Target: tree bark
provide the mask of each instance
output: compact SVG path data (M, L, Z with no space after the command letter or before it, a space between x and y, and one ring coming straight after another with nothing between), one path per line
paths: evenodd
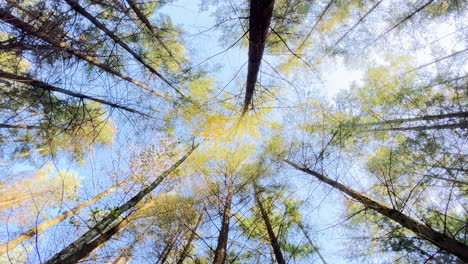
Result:
M191 234L190 235L188 240L184 246L176 263L177 264L183 264L183 262L188 256L190 252L190 248L192 243L196 236L196 231L201 223L203 218L203 213L200 213L200 215L197 220L195 227L192 229L190 229Z
M12 124L14 125L6 124L0 124L0 128L17 129L43 129L43 127L41 126L30 125L26 125Z
M321 260L323 264L327 264L327 263L324 258L319 251L319 250L315 245L309 235L307 231L303 225L301 224L303 223L299 223L298 225L304 235L308 241L309 243L313 248L314 252L318 255Z
M254 185L254 193L255 199L261 214L261 216L263 220L266 227L267 231L270 241L271 246L272 246L276 261L279 264L286 264L285 260L282 253L277 237L274 231L267 213L263 205L263 201L262 203L259 191L260 192L258 185L254 182L253 187Z
M82 7L81 7L77 1L73 0L65 0L71 7L75 11L83 16L108 36L116 43L123 48L129 53L152 73L158 77L183 97L185 97L174 85L165 78L155 69L147 63L134 51L125 43L121 40L111 31L103 24L101 23L94 17L89 13Z
M89 205L94 203L99 200L113 192L115 190L131 180L134 177L128 177L128 178L114 185L105 191L82 203L67 211L32 228L24 232L18 236L4 244L0 245L0 256L4 254L10 250L12 250L18 246L22 243L30 239L36 235L57 224L63 221Z
M248 110L250 105L252 104L254 91L264 51L265 44L272 16L274 4L275 0L250 0L249 34L248 71L247 74L246 91L242 114L245 114Z
M155 118L149 115L133 109L123 106L104 100L94 97L79 93L67 90L47 84L47 83L26 77L6 72L0 70L0 78L14 81L32 86L35 89L40 88L48 91L52 91L68 95L77 98L86 99L106 105L115 108L121 109L125 111L138 114L146 117Z
M97 223L89 230L79 238L44 263L49 264L62 264L75 263L90 254L95 249L111 238L106 235L107 234L111 236L115 234L112 230L120 225L115 226L108 229L116 220L126 212L135 207L143 198L157 187L165 178L182 164L187 158L200 144L196 144L179 160L163 173L149 185L125 203L114 210ZM102 238L102 242L93 243L98 240Z
M231 179L228 187L228 191L225 202L222 217L221 228L219 233L217 245L214 257L213 264L224 264L226 258L227 252L227 244L230 225L230 214L233 192L233 183Z
M173 102L175 101L157 92L150 88L146 85L131 78L130 77L115 70L108 65L103 63L100 61L95 59L91 56L79 50L76 50L66 43L55 39L51 37L51 35L36 28L29 24L14 16L5 9L0 7L0 19L9 24L28 34L44 41L52 45L65 50L69 53L89 63L98 67L106 72L119 77L144 89L152 93L157 96L161 97L169 101Z
M408 216L397 210L391 208L373 199L331 179L319 173L300 166L287 160L283 160L296 169L304 172L313 176L319 180L337 189L355 199L368 208L387 217L400 224L404 227L410 230L417 235L443 250L458 257L458 258L464 262L468 262L468 246L450 237L443 233L439 232L424 224Z

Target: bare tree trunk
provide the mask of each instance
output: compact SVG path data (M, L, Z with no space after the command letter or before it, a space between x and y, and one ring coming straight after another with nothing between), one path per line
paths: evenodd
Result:
M186 159L200 144L196 144L179 160L163 173L149 185L124 204L114 210L97 223L89 230L79 238L69 245L46 262L46 264L62 264L75 263L87 256L95 249L107 241L113 235L118 231L112 231L112 230L119 227L122 223L110 228L115 221L125 213L136 206L143 198L157 187L165 178L182 164Z
M160 255L158 260L156 263L164 264L167 260L177 241L177 239L181 232L179 230L178 232L172 233L172 237L170 237L169 242L168 240L163 250Z
M15 129L43 129L43 127L41 126L30 125L26 125L12 124L13 125L7 124L0 124L0 128Z
M83 8L79 4L76 0L65 0L72 8L74 10L89 20L93 24L102 31L108 36L116 43L126 50L129 53L152 73L158 77L183 97L185 97L174 85L165 78L155 69L147 63L134 51L125 43L120 40L117 36Z
M47 83L33 79L17 75L0 70L0 78L14 81L32 86L35 89L40 88L48 91L52 91L68 95L77 98L83 99L87 99L93 101L115 108L121 109L129 112L138 114L147 117L154 118L149 115L133 109L114 103L94 97L79 93L67 90L47 84Z
M254 185L254 193L255 199L260 210L261 215L267 230L267 231L270 241L271 246L272 246L276 261L279 264L286 264L276 235L271 224L270 220L261 200L260 193L259 194L260 191L258 185L254 182L253 187Z
M45 147L41 148L38 148L34 150L27 152L22 153L6 161L0 161L0 165L2 165L11 162L15 161L15 160L23 158L28 156L36 152L40 152L49 150L49 148ZM1 256L2 254L0 252L0 254ZM1 252L1 249L0 251Z
M14 16L5 9L0 7L0 19L7 23L28 34L44 41L52 45L65 50L69 53L89 63L98 67L106 72L119 77L144 89L152 93L157 96L161 97L169 101L173 102L175 101L157 92L150 88L146 85L131 78L130 77L115 70L108 65L79 50L74 49L66 43L55 39L49 34L40 30L29 24Z
M460 123L449 124L437 125L423 125L419 126L401 127L380 128L372 129L368 129L371 131L419 131L432 130L453 129L460 128L464 129L468 128L468 122L462 122Z
M435 115L428 115L411 118L401 118L397 119L385 120L377 122L372 122L353 125L347 126L348 127L361 127L376 126L380 126L392 124L397 124L409 122L420 121L427 121L440 120L452 118L468 118L468 112L462 111L464 112L459 112L443 114Z
M131 180L134 177L128 177L128 178L114 185L105 191L82 203L67 211L34 227L24 232L15 238L11 240L4 244L0 245L0 256L4 254L10 250L12 250L18 246L22 243L30 239L36 235L57 224L63 221L89 205L94 203L99 200L113 192L115 190Z
M309 235L306 229L305 228L302 223L299 223L298 225L301 230L311 246L313 247L314 252L318 255L321 260L323 264L327 264L327 263L324 258L319 251L319 250L315 245Z
M250 4L249 31L248 74L247 72L246 92L242 114L246 113L252 103L255 87L264 51L265 44L267 37L273 11L274 4L275 0L251 0Z
M223 212L220 232L219 233L217 245L214 257L213 264L224 264L226 259L227 251L228 234L229 234L231 211L230 213L233 193L233 183L231 179L228 187L228 191L225 202Z
M300 166L285 159L286 163L297 169L313 176L319 180L345 193L358 201L368 208L377 212L391 219L400 224L404 227L410 230L420 237L424 239L443 250L458 257L461 261L468 262L468 246L450 237L443 233L441 233L422 223L406 215L399 211L389 207L348 187L307 168L300 167Z
M189 230L191 233L188 240L184 246L176 263L177 264L183 264L183 262L188 256L190 252L190 248L192 243L196 236L196 231L201 223L203 218L203 213L200 213L200 215L197 220L196 224L194 228Z

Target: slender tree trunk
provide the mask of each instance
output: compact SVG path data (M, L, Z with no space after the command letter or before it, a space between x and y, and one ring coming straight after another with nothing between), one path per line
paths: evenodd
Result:
M160 255L158 260L156 263L164 264L167 260L177 241L178 236L180 235L180 231L172 233L172 236L166 244L163 250Z
M275 0L250 0L249 34L248 70L247 74L246 91L242 115L246 113L252 103L255 87L264 51L265 44L272 16Z
M217 245L214 257L213 264L224 264L226 259L227 251L228 234L229 234L231 211L231 207L233 192L233 182L231 178L228 188L228 190L224 206L222 217L221 228L219 233Z
M410 230L420 237L428 241L434 245L447 252L456 256L461 260L468 263L468 246L450 237L443 233L441 233L422 223L421 223L397 210L391 208L348 187L307 168L300 167L300 166L285 159L286 163L297 169L313 176L319 180L345 193L358 201L368 208L377 212L391 219L400 224L404 227Z
M303 225L301 224L303 223L299 223L298 225L304 235L308 241L309 243L313 248L314 252L318 255L321 260L323 264L327 264L327 263L324 258L319 251L319 250L315 245L309 235L307 231Z
M261 214L263 220L266 227L267 231L270 241L271 246L272 246L276 261L279 264L286 264L286 262L284 258L276 235L271 224L270 220L261 200L259 186L255 183L253 184L254 188L254 193L255 199Z
M111 228L109 231L106 231L115 221L125 213L136 206L143 198L157 187L163 180L183 163L187 158L200 144L196 144L179 160L163 173L148 186L142 190L132 198L125 203L114 210L97 223L89 230L79 238L69 245L46 262L46 264L62 264L75 263L87 256L95 249L110 239L106 234L113 236L116 232L110 230L117 228L120 224ZM94 243L94 242L102 238L102 242Z
M452 124L436 125L423 125L419 126L401 127L380 128L372 129L368 129L371 131L419 131L434 130L453 129L460 128L464 129L468 128L468 122L464 122Z
M27 152L22 153L6 161L0 161L0 165L6 164L7 163L12 162L18 159L26 157L36 152L40 152L49 150L49 148L45 147L43 148L38 148L34 150ZM0 254L1 256L1 252Z
M98 98L75 92L67 90L47 84L47 83L33 79L17 75L0 70L0 78L14 81L32 86L35 89L43 89L48 91L52 91L68 95L73 97L82 99L86 99L100 103L111 107L120 109L124 110L128 112L135 113L147 117L154 118L149 115L133 109L123 106L104 100Z
M52 45L65 50L69 53L89 63L98 67L106 72L119 77L144 89L152 93L157 96L161 97L169 101L174 102L175 101L157 92L150 88L146 85L133 79L128 76L117 71L108 65L79 50L74 49L69 45L65 42L60 41L55 39L48 33L40 30L16 17L9 12L5 8L0 8L0 19L7 23L28 34L44 41Z
M17 190L19 191L15 193L17 195L13 198L12 198L4 200L0 200L0 208L6 207L10 205L18 204L25 201L32 200L40 196L50 192L51 191L45 191L37 193L26 193L26 191L21 190Z
M196 224L194 228L189 230L191 233L185 245L184 245L176 264L183 264L184 260L188 257L192 243L196 236L196 231L201 223L203 218L203 213L200 213L200 214L197 220Z
M430 115L422 116L411 118L402 118L389 120L385 120L377 122L372 122L353 125L347 126L348 127L361 127L376 126L380 126L394 124L399 124L408 122L421 121L427 121L440 120L452 118L468 118L468 112L464 111L463 112L447 113L448 114Z
M12 124L14 125L6 124L0 124L0 128L17 129L43 129L43 127L41 126L30 125L26 125Z
M134 177L128 177L128 178L114 185L105 191L95 196L91 199L86 201L63 213L55 217L37 225L37 226L30 229L24 232L18 236L4 244L0 245L0 256L7 252L12 250L18 246L22 243L30 239L36 235L57 224L63 221L89 205L94 203L113 192L115 190L131 180Z

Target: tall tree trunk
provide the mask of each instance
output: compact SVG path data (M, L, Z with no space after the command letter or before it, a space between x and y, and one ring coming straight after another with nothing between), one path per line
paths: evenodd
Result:
M177 241L177 239L181 232L179 229L177 232L172 233L171 232L172 236L166 244L163 250L160 255L158 260L156 263L164 264L167 260Z
M28 156L36 152L40 152L49 150L49 148L47 147L41 147L43 148L39 148L26 152L24 152L8 160L4 161L0 161L0 165L2 165L11 162L15 161L15 160L23 158ZM1 256L1 252L0 254Z
M133 109L114 103L94 97L64 89L50 85L44 82L10 73L0 70L0 79L4 79L11 80L21 83L29 85L33 87L33 89L42 89L68 95L73 97L82 99L86 99L106 105L115 108L121 109L129 112L138 114L147 117L154 118L149 115Z
M0 128L15 129L43 129L43 127L42 126L28 125L12 124L13 125L7 124L0 124Z
M349 127L361 127L376 126L380 126L394 124L399 124L408 122L421 121L427 121L440 120L452 118L468 118L468 112L464 111L462 112L448 113L444 114L434 115L428 115L411 118L401 118L397 119L385 120L377 122L372 122L353 125L346 126Z
M101 23L94 17L89 13L82 7L81 7L77 1L73 0L65 0L72 8L74 10L89 20L93 24L102 31L108 36L116 43L123 48L129 53L152 73L158 77L183 97L185 97L175 86L164 77L155 69L147 63L134 51L125 43L121 40L110 30L103 24Z
M118 218L131 209L148 194L156 188L163 180L183 163L187 158L200 144L196 144L179 160L157 178L149 185L125 203L114 210L97 223L89 230L79 238L44 263L49 264L62 264L75 263L90 254L95 249L111 238L108 235L112 236L117 232L111 231L121 225L117 225L108 230L108 229ZM93 243L98 240L103 242Z
M230 223L231 206L233 193L233 182L231 178L228 188L227 196L226 197L222 217L221 228L219 234L213 262L213 264L224 264L226 258L227 252L227 246Z
M404 227L410 230L417 235L443 250L458 257L461 261L468 262L468 246L444 234L437 231L426 225L415 220L399 211L389 207L373 199L331 179L319 173L300 166L285 159L286 163L297 169L313 176L319 180L345 193L358 201L368 208L377 212L391 219L400 224Z
M453 129L460 128L464 129L468 128L468 122L463 121L460 123L449 124L437 125L425 125L417 126L403 127L399 127L381 128L369 129L369 131L421 131L432 130Z
M200 213L194 228L189 230L191 233L185 245L184 245L176 264L183 264L184 260L188 257L192 243L196 236L196 231L201 223L203 218L203 213Z
M255 199L261 214L263 220L266 227L267 231L270 241L271 246L272 246L276 261L279 264L286 264L276 235L274 231L267 213L263 205L263 202L261 201L260 192L258 185L254 182L253 187L254 185L254 193Z
M318 255L321 260L323 264L327 264L327 263L324 258L319 251L319 250L315 245L309 235L307 231L301 222L300 224L299 222L298 226L301 230L311 246L313 247L314 252Z
M252 103L255 87L264 51L265 44L272 16L275 0L250 0L249 34L248 71L247 74L246 91L242 114L246 113Z
M64 42L54 39L48 32L44 32L27 23L16 17L9 12L4 8L0 8L0 19L7 23L28 34L44 41L54 46L65 50L69 53L89 63L98 67L106 72L119 77L144 89L152 93L157 96L161 97L169 101L174 102L175 101L161 94L150 88L146 85L140 82L133 79L128 76L117 71L108 65L79 50L74 49L73 47Z
M128 177L128 178L114 185L105 191L84 202L65 212L53 218L41 223L34 227L24 232L18 236L4 244L0 245L0 256L4 254L10 250L12 250L18 246L22 243L30 239L36 235L57 224L63 221L89 205L94 203L113 192L115 190L131 180L134 177Z

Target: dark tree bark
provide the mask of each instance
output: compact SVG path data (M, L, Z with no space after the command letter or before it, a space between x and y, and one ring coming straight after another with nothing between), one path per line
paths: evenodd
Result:
M227 194L224 205L222 216L221 228L219 233L217 245L215 252L213 264L224 264L226 258L227 252L227 246L230 224L231 210L231 206L233 194L233 183L231 179L228 187L227 185L228 191L227 189Z
M200 144L197 144L192 147L184 156L163 173L148 186L142 190L132 198L125 203L114 210L97 223L89 230L79 238L44 263L47 264L62 264L75 263L89 255L95 249L110 239L111 237L125 226L121 226L123 222L115 226L111 227L116 220L126 212L135 207L143 198L157 187L165 178L182 164L186 159Z
M406 215L399 211L389 207L373 199L331 179L319 173L300 166L287 160L284 161L296 169L304 172L313 176L319 180L337 189L355 199L368 208L391 219L406 228L410 230L418 236L426 240L441 249L456 256L465 263L468 262L468 246L443 233L439 232L424 224Z
M42 31L29 24L14 16L4 8L0 8L0 19L9 24L29 35L35 37L52 45L58 48L60 48L77 57L82 60L86 61L91 64L96 66L108 73L116 76L121 78L142 88L152 93L157 96L161 97L169 101L173 102L175 101L150 88L146 85L140 82L133 79L128 76L117 71L108 65L94 58L90 55L82 51L75 49L66 43L55 39L47 32Z
M262 59L264 51L265 44L267 37L273 11L274 4L274 0L252 0L250 3L249 32L248 73L247 72L246 92L242 114L245 114L248 110L253 100L253 96Z
M259 186L255 183L253 184L254 188L254 193L255 199L261 214L261 216L263 220L266 227L271 246L272 246L275 257L278 264L286 264L286 262L284 258L276 235L271 224L270 220L261 200Z

